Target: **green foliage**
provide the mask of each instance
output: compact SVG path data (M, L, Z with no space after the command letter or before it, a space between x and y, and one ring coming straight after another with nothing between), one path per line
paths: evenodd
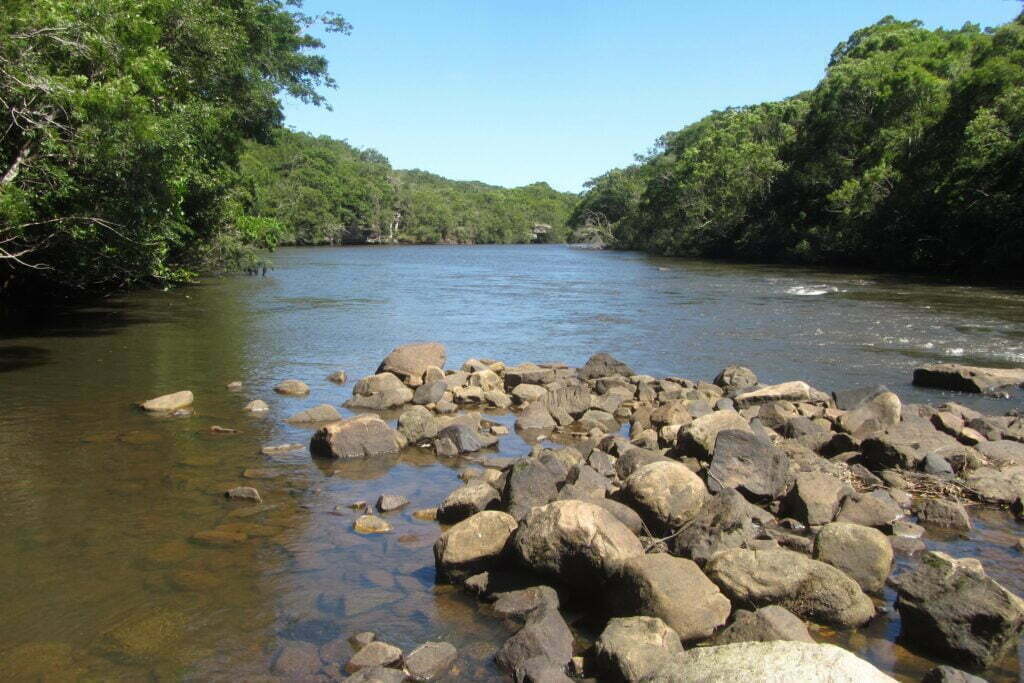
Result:
M994 277L1019 277L1024 239L1022 202L1024 161L1024 17L989 32L969 24L956 31L925 31L918 22L901 22L889 17L857 32L834 50L825 76L815 89L785 101L717 112L680 131L662 136L653 152L635 166L594 179L574 211L575 222L587 211L602 210L611 220L619 246L646 249L659 253L762 260L865 265L882 268ZM623 191L622 173L642 181L642 188Z
M277 0L6 0L0 18L0 96L5 120L0 128L0 291L47 287L83 289L120 287L146 280L186 280L210 256L241 253L251 245L266 246L276 241L274 224L246 219L231 196L236 178L233 170L245 139L267 139L281 122L279 91L313 103L323 103L316 87L331 84L323 57L308 52L322 45L303 31L315 18L299 14ZM335 31L349 29L342 19L325 17Z

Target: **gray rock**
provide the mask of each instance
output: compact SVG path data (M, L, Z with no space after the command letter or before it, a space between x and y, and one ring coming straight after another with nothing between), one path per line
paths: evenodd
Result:
M412 402L419 405L435 404L441 401L448 388L447 383L444 379L438 379L423 384L416 388L413 395Z
M852 434L864 434L875 432L894 427L900 423L902 414L902 404L896 393L885 391L864 402L859 406L843 415L839 419L839 424L842 429Z
M421 645L404 657L403 661L410 678L415 681L431 681L442 677L447 674L456 660L457 652L455 647L449 643L441 641L430 641Z
M312 456L323 458L338 458L343 459L383 455L398 452L400 448L399 434L378 417L370 415L361 415L350 419L328 424L318 430L312 437L309 448Z
M402 658L402 652L400 648L381 641L372 641L357 651L346 665L346 672L353 673L369 667L389 667L400 663Z
M707 575L733 603L743 605L764 606L777 603L803 618L845 628L860 626L868 621L875 613L873 602L853 580L834 567L789 550L749 550L736 548L724 551L712 557L706 566Z
M502 645L495 657L497 664L503 669L512 674L517 681L522 681L529 677L533 677L529 671L539 664L530 660L539 659L547 664L546 668L564 671L572 657L573 635L558 610L546 604L528 613L525 625Z
M392 373L385 372L360 379L353 387L353 397L344 404L350 408L378 410L383 410L400 406L410 402L413 397L413 391L402 383L401 379Z
M956 668L946 665L942 665L929 670L921 680L921 683L986 683L985 679L978 677Z
M770 443L763 440L746 431L726 429L719 432L716 440L710 465L707 470L707 487L714 494L725 488L737 489L750 500L756 502L768 502L783 495L786 491L788 472L788 462L784 454Z
M636 616L625 618L614 618L609 621L594 647L595 666L602 680L631 682L642 680L684 652L679 637L665 622L655 617Z
M845 498L836 517L836 521L862 525L882 530L887 532L891 530L893 522L905 516L903 510L886 490L877 490L869 493L861 494L856 493Z
M308 395L310 392L308 385L300 380L290 379L281 382L274 387L275 392L283 395L296 396L301 396Z
M733 399L739 409L777 401L789 401L795 403L810 401L812 397L812 391L809 385L801 381L792 381L779 384L767 386L740 394Z
M311 408L298 412L285 421L292 423L308 423L337 421L342 419L340 413L332 405L326 404L321 404Z
M1024 369L1004 369L940 363L924 365L914 370L913 384L917 386L973 393L988 393L1004 387L1024 385Z
M735 430L751 432L750 426L740 414L732 411L717 411L696 418L688 425L680 430L677 437L676 451L679 456L685 456L694 457L701 460L708 460L714 450L718 434L725 430Z
M756 374L748 367L736 365L730 365L725 368L714 378L713 383L721 388L738 392L756 386L758 382Z
M380 666L371 666L362 669L344 679L348 683L401 683L405 681L406 677L404 672L398 669Z
M880 591L885 584L893 565L893 549L887 537L876 529L856 524L834 522L825 525L817 535L814 544L814 558L837 568L856 581L863 591L871 593Z
M437 441L447 440L454 446L456 454L460 455L475 452L494 445L498 441L493 437L486 437L468 425L460 422L456 422L438 431L437 436Z
M531 404L517 417L516 424L516 429L522 431L536 430L541 431L553 429L557 424L546 406L541 402L536 402Z
M474 481L454 490L442 503L437 510L437 520L445 524L454 524L485 510L499 501L500 497L497 491L490 485L482 481Z
M583 380L615 376L629 377L635 374L629 366L606 353L596 353L577 371L577 375Z
M656 532L672 533L693 520L709 498L707 488L697 475L684 465L676 462L656 462L644 466L637 470L626 480L620 493L622 500L638 512L650 528Z
M835 391L831 394L839 410L848 411L854 410L869 402L879 395L888 392L888 388L882 385L878 385L871 387L864 387L847 390Z
M638 535L643 531L643 522L641 517L631 508L614 500L603 498L593 498L586 501L604 509L609 512L632 532Z
M892 468L912 470L917 468L927 454L940 448L959 445L956 439L935 429L928 419L906 415L901 423L865 439L862 444L862 463L874 472Z
M377 373L391 372L409 384L418 386L429 367L443 368L447 358L445 348L442 344L435 342L402 345L391 351L385 358L377 369Z
M437 418L426 408L421 405L415 405L402 412L398 419L398 430L410 444L417 444L435 438L438 432Z
M671 540L674 554L691 559L703 566L710 557L721 550L737 547L755 547L761 526L774 519L771 514L751 504L735 489L727 489L711 497L691 523Z
M550 368L544 368L532 363L524 363L517 366L506 368L505 375L505 381L506 389L510 391L520 384L528 384L543 385L552 382L555 378L555 371Z
M985 458L998 467L1024 465L1024 443L1010 440L1001 439L994 441L979 442L975 447Z
M794 485L784 502L783 510L789 515L808 525L815 526L832 522L838 511L841 499L853 490L846 484L837 478L822 472L804 472L797 475Z
M539 607L548 606L557 609L560 605L560 601L555 590L548 586L533 586L523 589L493 594L494 602L491 607L496 615L503 618L524 621L528 614Z
M271 668L273 673L290 678L297 679L312 676L320 670L321 662L317 646L311 643L297 642L290 642L281 648L277 655Z
M638 538L609 512L590 503L572 500L554 502L531 510L521 524L515 536L514 545L519 559L524 566L539 573L554 577L564 583L581 588L590 588L601 584L614 575L626 559L643 554L644 550Z
M505 486L502 493L502 500L509 513L516 519L523 519L532 508L549 503L558 496L558 488L567 473L561 472L553 461L530 457L522 459L513 464L507 471Z
M970 518L964 506L960 503L955 501L942 499L921 499L915 504L914 509L920 523L924 525L963 531L969 531L972 527Z
M987 576L978 561L971 558L956 560L941 552L931 551L925 553L915 569L898 576L894 581L898 596L896 605L900 613L903 632L910 642L946 658L986 668L999 660L1007 650L1015 646L1024 627L1024 601Z
M384 494L378 497L376 504L377 510L381 512L390 512L401 508L409 504L409 500L403 496L391 494Z
M719 645L741 642L765 642L782 640L814 643L805 623L793 613L778 605L768 605L752 612L740 609L736 611L732 623L715 636L713 643Z
M436 571L439 580L458 581L478 573L486 571L500 564L509 549L512 536L517 527L515 519L502 511L483 511L456 524L446 531L433 545Z
M619 454L621 455L614 462L615 472L619 478L624 481L637 470L646 465L656 462L675 462L664 456L660 452L631 446Z
M613 612L622 615L639 615L659 618L675 631L683 642L695 641L708 637L727 620L731 611L730 602L692 561L662 553L653 553L629 558L622 563L609 594Z

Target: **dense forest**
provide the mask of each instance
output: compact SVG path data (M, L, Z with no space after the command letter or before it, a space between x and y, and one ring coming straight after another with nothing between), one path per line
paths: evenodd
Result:
M849 265L960 276L1020 279L1024 253L1024 17L986 31L969 24L958 30L926 30L917 21L905 22L888 17L851 35L833 51L824 77L814 89L781 101L717 111L689 126L658 138L652 151L627 168L616 169L590 181L569 225L607 231L619 247L644 249L658 254L817 264Z
M421 170L393 170L385 156L372 149L359 150L342 141L280 129L268 144L251 143L245 147L240 166L246 203L251 214L281 223L281 243L314 244L374 241L417 243L520 243L536 241L565 242L567 220L578 198L575 194L557 192L544 183L509 189L477 182L453 181ZM547 226L536 234L533 226Z

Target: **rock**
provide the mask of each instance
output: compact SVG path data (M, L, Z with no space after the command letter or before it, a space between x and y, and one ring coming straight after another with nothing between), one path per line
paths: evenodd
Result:
M814 558L835 567L857 582L861 589L870 594L882 591L893 565L893 549L885 535L876 529L856 524L834 522L825 525L817 535L814 544Z
M778 401L789 401L794 403L811 401L812 395L810 386L801 381L792 381L779 384L767 386L759 389L743 393L733 398L738 409Z
M751 369L744 366L734 365L730 365L725 368L714 378L713 383L721 388L738 392L758 385L758 379L755 373Z
M789 550L749 550L737 548L724 551L712 557L706 566L707 575L734 604L760 606L772 604L782 605L802 618L843 628L857 627L867 622L876 613L872 601L851 578L832 566Z
M902 404L896 393L885 391L864 402L856 408L841 416L838 421L841 428L851 434L862 434L894 427L900 423L902 412Z
M930 670L921 678L921 683L986 683L985 679L947 665L941 665Z
M299 443L282 443L263 446L260 451L262 455L270 456L300 450L304 448L303 444Z
M925 525L962 531L969 531L972 527L969 515L962 504L955 501L940 499L923 499L915 504L914 510L919 522Z
M959 445L956 439L935 429L928 419L906 415L901 423L880 433L865 439L862 444L862 463L874 472L894 468L915 470L928 453L946 447Z
M631 508L614 500L606 498L594 498L587 501L604 509L609 512L632 532L638 535L642 532L643 526L643 522L640 516Z
M406 676L404 672L397 669L380 666L371 666L361 669L343 680L347 683L401 683L406 680Z
M998 505L1008 505L1018 498L1024 495L1024 473L1018 468L1008 468L1002 471L993 468L983 467L961 475L967 485L978 496L981 501Z
M445 347L441 344L436 342L407 344L397 347L388 354L377 369L377 373L392 373L411 385L415 382L416 386L420 385L424 375L430 367L443 368L447 359Z
M522 681L537 674L530 673L535 667L563 672L572 657L573 635L556 607L542 605L528 614L525 625L502 645L495 657L497 664L505 670L511 673L516 680Z
M557 424L546 406L542 402L537 402L529 405L517 418L515 426L518 431L538 430L541 431L553 429Z
M274 387L274 391L279 394L291 396L304 396L309 394L310 390L307 384L301 380L289 379L281 382Z
M194 398L192 392L186 390L164 395L145 401L139 405L144 411L151 412L171 412L184 409L190 407L193 403Z
M869 402L878 396L889 391L887 387L881 385L877 385L872 387L864 387L847 390L838 391L834 391L832 395L837 408L843 411L851 411L856 409Z
M194 533L191 540L201 545L214 546L227 546L244 542L249 539L245 533L219 530L215 529Z
M541 400L547 393L547 389L542 386L531 384L518 384L511 392L516 403L532 403Z
M716 553L725 549L738 547L753 548L763 525L773 520L771 514L751 504L735 489L726 489L709 500L690 524L671 540L674 553L693 560L702 566Z
M986 458L997 467L1024 465L1024 443L1010 440L1001 439L979 443L974 447Z
M660 452L636 447L630 447L621 454L614 462L614 471L621 480L625 480L643 466L656 462L676 462L660 454Z
M355 520L353 527L355 531L361 534L371 534L386 533L392 531L392 525L385 520L370 514L364 514Z
M376 503L377 510L383 513L390 512L401 508L409 504L409 500L403 496L390 494L384 494L379 497Z
M622 564L614 579L613 586L609 593L614 612L621 615L637 615L658 617L674 630L683 642L695 641L708 637L727 620L731 611L730 602L704 574L693 561L661 553L654 553L628 558Z
M506 389L511 391L520 384L529 384L540 385L547 384L553 381L555 377L555 371L550 368L544 368L532 363L524 363L517 366L507 368L505 372L505 381Z
M441 401L445 393L448 389L447 382L443 379L427 382L416 388L413 395L412 402L419 405L435 404Z
M718 434L724 430L737 430L751 433L750 425L738 413L731 411L717 411L696 418L690 424L679 431L677 439L676 450L679 455L694 457L701 460L709 459L714 450Z
M719 432L715 444L710 465L707 470L707 486L712 493L717 493L726 488L735 488L753 502L768 502L786 493L789 463L785 455L771 444L746 431L726 429Z
M803 472L797 475L794 485L784 502L783 509L790 515L810 526L826 524L833 521L843 496L852 491L845 483L837 478L822 472Z
M989 393L1001 388L1024 385L1024 369L1018 368L1013 369L991 368L953 364L927 364L915 369L913 375L913 384L917 386L973 393Z
M333 383L340 384L344 384L347 380L347 373L343 370L337 370L327 376L327 380Z
M328 404L323 404L298 412L285 421L292 423L308 423L337 421L342 419L340 413L332 406Z
M405 668L411 678L415 681L431 681L444 676L448 673L455 661L457 656L456 648L447 642L437 641L431 641L421 645L404 657Z
M356 417L326 425L318 430L312 437L309 448L312 456L323 458L339 458L343 459L384 455L399 452L399 434L378 417L370 415L361 415Z
M595 667L602 680L615 681L640 681L651 675L671 659L682 654L683 650L679 637L663 620L653 617L635 616L626 618L614 618L610 620L594 646Z
M269 408L268 404L261 400L257 399L247 403L243 410L254 413L268 412Z
M845 497L835 521L862 525L875 528L887 532L891 530L893 522L905 516L903 510L886 490L879 490L864 494L855 494Z
M372 641L357 651L344 667L348 673L354 673L370 667L390 667L402 662L402 651L397 647L381 641Z
M383 410L400 406L412 401L414 394L412 390L404 384L398 376L392 373L384 372L360 379L353 387L353 397L344 404L350 408L360 409Z
M294 679L300 679L313 676L321 669L321 663L317 646L310 643L298 642L291 642L284 646L277 655L271 668L272 672L278 675Z
M497 616L507 619L522 620L532 611L543 606L549 606L557 609L560 605L560 601L556 592L551 587L540 585L518 590L509 591L495 594L492 609Z
M437 508L426 508L415 510L411 515L416 519L427 521L435 521L437 518Z
M437 418L426 408L421 405L414 405L403 412L398 419L398 430L410 444L417 444L435 438L438 432Z
M589 390L586 386L577 385L550 389L541 400L552 415L566 414L571 418L578 418L591 408L591 395Z
M535 656L525 661L516 671L516 676L524 683L572 683L573 679L569 678L564 671L566 667L558 664L543 656ZM575 657L570 662L570 663L579 658Z
M543 505L555 499L558 494L558 485L564 480L565 474L558 468L556 463L531 457L522 459L514 463L508 470L502 500L508 512L516 519L522 519L535 507Z
M241 500L249 500L258 503L262 503L262 498L258 490L253 487L247 486L240 486L229 489L225 493L225 497L230 499Z
M461 455L475 452L494 445L497 441L495 437L481 435L477 430L461 422L456 422L438 431L437 436L437 442L448 440L454 448L455 454Z
M790 611L778 605L771 605L757 609L753 612L741 609L736 611L732 623L714 637L714 645L723 645L741 642L750 642L791 641L814 643L805 623Z
M751 681L782 683L797 681L804 683L895 683L894 679L883 673L866 661L839 646L789 641L746 642L689 650L680 657L675 658L652 675L649 680L669 682L733 683Z
M639 468L627 479L621 492L622 500L635 509L654 532L673 533L694 519L709 497L707 489L699 477L684 465L676 462L655 462Z
M525 567L556 578L566 584L590 588L601 584L614 575L625 560L643 554L644 550L638 538L609 512L593 504L574 500L564 500L532 509L521 524L515 536L514 545L518 558Z
M454 524L485 510L500 499L498 492L491 486L484 482L472 482L452 491L437 509L437 520L446 524Z
M498 511L482 511L456 524L446 531L435 543L433 549L438 579L449 581L456 581L497 566L509 549L511 536L518 526L515 519L506 513Z
M896 605L900 613L903 632L909 642L947 658L986 668L998 661L1008 649L1015 647L1024 625L1024 601L987 576L978 561L971 558L956 560L941 552L931 551L925 553L916 568L897 577L894 582L898 595Z
M635 374L629 366L606 353L597 353L589 358L587 362L582 367L578 369L577 374L580 379L595 379L613 376L619 376L628 377Z

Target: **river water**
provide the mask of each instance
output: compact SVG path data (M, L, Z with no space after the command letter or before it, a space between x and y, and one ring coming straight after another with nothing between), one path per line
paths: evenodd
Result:
M411 516L412 509L436 505L458 482L456 467L414 448L391 460L325 465L312 462L305 450L268 457L258 451L265 444L309 441L310 431L281 422L288 415L318 403L342 404L352 389L325 381L328 373L344 368L352 379L371 373L391 347L415 340L441 340L448 348L450 368L470 357L579 364L596 351L608 351L644 373L710 379L727 363L748 364L765 383L801 378L824 390L883 383L910 403L956 400L993 413L1022 407L1021 400L949 395L910 386L912 368L923 361L943 360L992 365L1024 365L1024 296L1021 292L870 275L678 260L550 246L288 248L277 253L268 276L219 278L185 289L136 293L64 312L0 321L0 396L0 668L5 679L252 679L267 675L282 645L312 643L343 664L350 652L343 639L365 629L405 649L427 640L445 639L459 646L458 677L481 679L500 676L489 660L509 631L456 589L434 586L432 547L440 528ZM1024 595L1024 561L1011 546L1022 531L1006 514L980 512L970 538L929 538L931 546L983 559L989 574ZM817 635L845 645L909 681L931 665L898 642L899 618L893 614L860 633ZM352 501L375 500L380 493L405 494L413 504L389 516L395 532L366 538L352 532ZM159 419L136 410L137 401L186 388L196 393L195 412L190 418ZM238 484L255 484L266 499L260 515L246 517L219 494ZM194 533L227 524L256 538L230 547L206 547L189 540ZM271 388L285 378L305 379L313 391L306 398L279 397ZM985 675L995 679L1016 679L1019 652ZM241 408L254 397L270 403L269 416L251 417ZM529 451L514 434L502 440L501 451L511 456ZM213 434L213 425L239 430L236 434ZM224 386L235 379L245 384L237 393Z

